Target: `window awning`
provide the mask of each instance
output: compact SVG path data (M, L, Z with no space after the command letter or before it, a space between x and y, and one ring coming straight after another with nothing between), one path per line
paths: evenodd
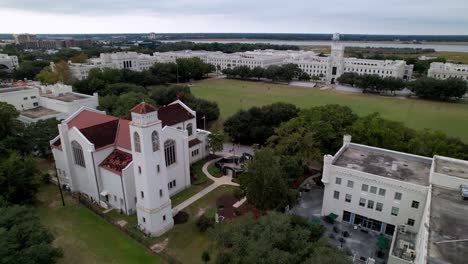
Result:
M333 213L331 213L327 216L330 218L334 220L339 216Z
M107 196L108 195L108 191L103 190L100 194L102 196Z

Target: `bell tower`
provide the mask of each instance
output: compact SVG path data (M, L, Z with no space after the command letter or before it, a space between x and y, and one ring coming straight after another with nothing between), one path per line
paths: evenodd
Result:
M328 84L332 84L336 83L336 78L338 78L344 71L344 54L345 46L340 41L340 37L339 33L335 33L332 38L331 50L331 54L329 58L329 62L327 74L326 79Z
M157 236L161 235L173 227L173 222L171 202L169 196L167 170L165 165L164 150L161 145L162 122L158 118L158 113L155 107L144 102L131 109L132 122L130 124L130 133L132 149L133 163L137 202L136 206L137 210L138 223L141 229L145 232Z

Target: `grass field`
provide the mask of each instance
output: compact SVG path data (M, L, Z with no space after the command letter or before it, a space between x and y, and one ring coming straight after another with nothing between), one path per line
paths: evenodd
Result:
M328 104L337 104L349 106L356 113L361 116L375 112L379 112L383 117L404 123L409 127L416 129L428 128L434 130L439 130L451 136L459 137L468 143L468 104L439 102L413 99L407 99L352 93L348 93L330 90L324 91L317 89L279 85L257 82L220 79L218 80L207 80L195 82L191 89L196 96L217 102L221 111L221 121L230 116L240 109L246 109L253 106L260 106L277 102L293 103L299 107L304 108Z
M161 237L157 239L158 242L162 242L168 240L167 246L165 252L183 263L202 263L201 258L202 253L205 249L210 251L212 261L209 263L215 263L214 259L215 257L216 251L206 233L201 233L196 226L196 219L206 211L216 207L216 199L221 196L228 193L233 193L237 187L229 186L220 186L188 207L183 210L189 214L189 219L186 223L177 225Z
M93 213L88 209L74 202L67 196L65 208L61 205L58 189L53 185L47 185L42 187L37 197L39 201L37 207L38 212L42 223L49 228L56 238L54 244L63 249L64 257L58 262L63 264L86 263L112 263L116 264L139 263L161 263L159 257L152 255L143 247L135 241L128 237L114 226L106 222L101 218Z

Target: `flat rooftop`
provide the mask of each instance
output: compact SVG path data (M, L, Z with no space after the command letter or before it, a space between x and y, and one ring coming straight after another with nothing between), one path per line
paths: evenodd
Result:
M25 90L29 90L33 88L22 86L20 87L13 87L15 88L8 87L4 88L0 88L0 93L6 93L20 91Z
M40 106L35 108L21 111L20 114L27 117L34 119L39 118L45 116L60 114L60 112L50 109Z
M436 157L435 162L435 172L451 176L456 177L467 179L468 179L468 163L466 162L460 161L458 160L448 159Z
M352 144L334 161L333 165L356 170L384 177L388 178L425 186L429 186L429 178L432 159L428 159L421 157L414 156L402 153ZM395 165L397 170L392 169Z
M61 101L66 102L72 102L77 100L88 99L88 97L80 95L73 93L65 93L58 96L50 95L52 94L44 94L41 96L45 97Z
M432 190L432 197L429 230L429 246L428 251L429 263L449 263L458 264L465 263L468 259L468 200L462 200L459 190L450 189L434 186Z

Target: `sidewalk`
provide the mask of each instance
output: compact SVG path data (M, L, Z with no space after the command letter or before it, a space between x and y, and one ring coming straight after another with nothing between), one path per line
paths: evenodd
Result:
M211 175L208 171L208 166L213 163L220 159L216 159L214 160L209 161L203 165L202 170L205 175L212 180L213 180L214 183L197 193L177 206L172 209L173 215L175 215L201 198L218 187L224 185L239 186L239 184L235 183L232 182L232 178L227 176L223 176L218 178Z

